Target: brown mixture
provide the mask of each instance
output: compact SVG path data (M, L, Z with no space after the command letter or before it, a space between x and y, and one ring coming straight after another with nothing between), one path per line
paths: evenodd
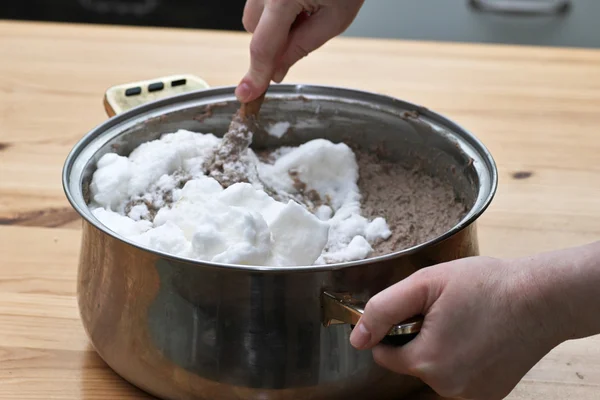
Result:
M173 203L173 191L160 189L157 184L153 184L144 195L132 197L125 207L125 214L128 215L131 211L133 207L144 204L148 210L148 214L141 215L140 219L153 221L159 209L166 205L169 205ZM175 181L175 189L181 189L191 178L190 176L181 170L173 172L172 176Z
M387 222L392 234L390 238L375 245L371 257L383 255L402 250L427 241L439 236L446 232L459 222L469 210L468 204L456 197L453 186L439 178L430 176L419 168L409 169L397 163L386 161L375 153L351 146L355 154L359 168L359 187L362 197L362 215L370 220L382 216ZM290 171L290 176L294 181L294 186L301 194L293 199L305 205L312 211L321 204L329 204L328 199L321 199L314 190L305 191L306 185L299 180L295 171ZM269 151L256 153L262 162L274 162Z
M389 239L374 246L374 253L370 256L378 256L405 249L432 239L446 232L459 222L469 210L468 206L460 199L456 197L454 189L451 184L435 177L431 177L419 168L409 169L399 164L381 160L376 154L354 149L359 167L359 188L362 195L362 215L370 219L377 217L385 218L393 234Z
M228 132L224 135L221 143L214 155L214 159L205 167L211 177L215 179L225 188L239 182L248 182L248 178L247 163L244 162L243 155L250 145L252 141L252 133L246 121L242 120L240 116L236 113L229 128Z
M430 176L417 167L409 169L397 163L386 161L375 153L355 148L354 152L359 166L359 187L362 197L362 215L369 219L384 217L393 234L388 240L375 244L373 256L378 256L401 250L430 240L446 232L459 222L468 211L468 207L461 199L457 198L451 184L439 178ZM251 135L247 129L241 129L233 134L227 135L211 163L207 163L203 170L226 187L236 182L248 182L247 163L239 156L248 146ZM299 179L295 171L289 171L290 176L294 181L298 194L284 198L265 187L266 191L277 200L282 201L294 200L304 204L310 211L315 211L318 206L329 203L329 199L320 197L316 191L307 189L306 185ZM173 202L172 192L164 192L156 189L145 195L132 199L126 210L127 214L134 205L143 204L147 206L149 213L141 218L152 220L160 207ZM176 187L182 188L190 177L178 171L175 175L177 182ZM257 152L258 157L264 162L274 162L270 151Z

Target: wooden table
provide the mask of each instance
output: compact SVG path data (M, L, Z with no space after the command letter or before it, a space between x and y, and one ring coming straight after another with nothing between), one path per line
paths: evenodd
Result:
M213 86L234 84L244 75L247 59L249 35L176 30L136 29L0 22L0 399L145 399L149 397L118 378L94 353L80 324L75 297L76 268L80 237L80 220L67 204L61 185L61 169L66 155L77 140L105 118L102 106L103 91L110 85L188 71L203 77ZM590 242L600 238L600 52L596 51L348 39L335 40L294 67L287 81L345 86L389 94L428 106L458 121L481 138L495 156L501 172L498 196L480 221L481 252L486 255L511 257ZM597 400L600 396L600 337L562 344L538 364L508 398L512 399L556 399Z

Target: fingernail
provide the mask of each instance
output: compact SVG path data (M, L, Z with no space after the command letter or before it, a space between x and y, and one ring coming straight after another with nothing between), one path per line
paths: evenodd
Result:
M353 346L358 349L362 349L369 343L371 338L371 334L368 330L363 324L359 322L359 323L353 330L350 337L350 341Z
M236 96L240 102L244 102L248 101L252 94L252 92L251 87L245 82L241 82L238 86L235 91Z

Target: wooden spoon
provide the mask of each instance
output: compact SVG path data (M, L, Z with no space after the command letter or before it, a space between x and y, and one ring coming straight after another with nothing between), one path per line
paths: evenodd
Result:
M239 182L248 182L248 177L245 165L241 157L244 152L248 149L252 142L254 133L258 132L257 125L258 114L264 100L266 92L254 100L247 103L242 103L240 108L233 117L227 133L223 136L220 146L216 149L213 160L208 165L208 171L211 177L215 179L225 188Z
M242 104L238 112L241 118L245 119L250 118L256 119L258 115L266 94L266 91L255 100L247 103L242 103Z
M292 200L304 205L309 209L314 206L315 200L308 196L304 196L302 189L298 195L293 195L282 192L277 192L267 184L261 180L256 171L249 171L249 166L241 157L249 147L257 134L265 134L264 130L258 128L257 121L259 112L265 97L265 92L259 98L247 103L243 103L234 116L227 132L223 137L220 146L216 150L213 159L208 168L209 174L220 183L222 187L226 188L236 183L249 182L249 174L253 174L255 181L260 182L265 192L278 201L285 202Z

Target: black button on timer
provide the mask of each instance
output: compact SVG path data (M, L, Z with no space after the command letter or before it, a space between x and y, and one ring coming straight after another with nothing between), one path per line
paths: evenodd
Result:
M155 82L157 83L153 83L148 86L148 91L151 92L159 91L164 89L164 83L160 82Z
M171 82L171 86L173 87L185 85L187 82L187 80L185 79L180 79Z
M142 89L140 88L142 87L133 87L126 90L125 93L126 96L132 96L141 94Z

